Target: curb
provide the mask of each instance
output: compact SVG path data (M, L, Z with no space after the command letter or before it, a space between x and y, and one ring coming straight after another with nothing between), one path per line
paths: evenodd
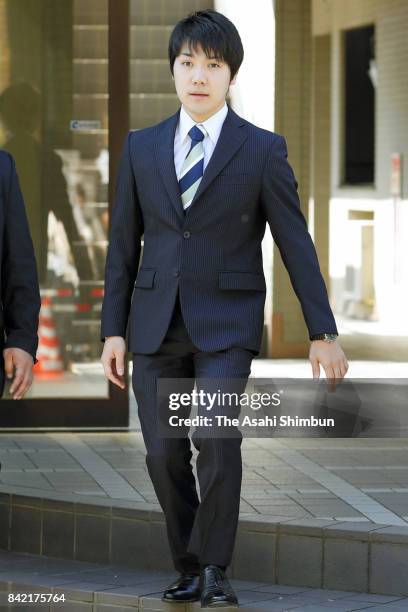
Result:
M295 519L284 521L247 517L239 521L236 544L231 565L226 572L230 578L278 584L389 595L408 595L408 527L356 522L343 522L315 519ZM163 571L174 571L168 544L164 516L160 510L143 508L132 502L105 500L89 503L65 494L48 493L28 496L9 492L0 492L0 548L7 551L27 553L65 559L126 566L133 568Z

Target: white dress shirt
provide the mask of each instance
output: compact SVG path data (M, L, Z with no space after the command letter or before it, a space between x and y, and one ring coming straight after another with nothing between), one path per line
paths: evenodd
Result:
M224 102L224 106L216 113L201 123L196 123L185 110L183 106L181 106L179 121L176 129L174 143L174 161L177 179L179 180L183 163L191 147L191 139L187 132L195 125L202 125L206 130L208 135L203 139L204 155L204 171L210 159L218 140L224 122L228 112L228 106Z

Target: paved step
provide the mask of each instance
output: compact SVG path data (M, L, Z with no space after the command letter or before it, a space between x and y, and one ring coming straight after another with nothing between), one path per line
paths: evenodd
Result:
M238 533L230 574L237 580L259 580L270 583L401 596L408 596L408 523L406 472L408 461L408 441L403 439L393 440L291 440L245 439L242 445L244 472ZM89 562L116 564L139 569L171 571L173 567L168 548L164 518L145 467L145 450L141 433L136 431L129 433L88 433L0 434L0 549Z
M79 612L123 612L131 610L181 612L187 612L201 609L200 603L173 606L161 601L162 592L179 574L172 572L127 569L119 566L94 564L34 555L0 552L0 610L63 610ZM231 583L237 594L242 612L304 610L315 612L334 609L338 612L358 610L408 611L408 598L325 590L231 579ZM36 594L45 594L53 603L42 604L26 603L35 598ZM25 597L27 602L12 606L8 604L10 597L20 593L20 601ZM230 607L222 610L232 610L237 609Z
M232 562L229 568L231 578L321 589L340 590L404 597L408 595L408 528L403 526L384 526L372 523L344 523L315 519L261 520L249 517L240 520ZM102 499L92 504L72 499L66 494L51 493L37 496L26 496L4 491L0 496L0 549L14 553L29 553L72 561L78 561L121 566L134 570L170 572L174 569L167 541L165 521L161 511L138 506L136 502Z

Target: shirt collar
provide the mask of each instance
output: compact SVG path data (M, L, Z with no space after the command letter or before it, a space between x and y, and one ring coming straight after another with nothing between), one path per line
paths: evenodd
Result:
M198 124L194 121L182 106L181 107L179 119L179 133L181 142L184 142L190 129L195 125L202 125L206 130L213 144L215 145L221 132L222 126L228 113L228 107L225 101L223 107L213 115L204 121Z

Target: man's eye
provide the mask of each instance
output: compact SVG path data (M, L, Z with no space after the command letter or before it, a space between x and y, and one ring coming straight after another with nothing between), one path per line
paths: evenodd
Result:
M213 67L219 67L221 66L217 63L211 63L210 66Z
M186 60L182 62L182 65L188 65L186 64L190 65L191 63L190 61Z

